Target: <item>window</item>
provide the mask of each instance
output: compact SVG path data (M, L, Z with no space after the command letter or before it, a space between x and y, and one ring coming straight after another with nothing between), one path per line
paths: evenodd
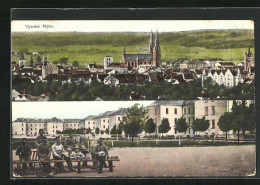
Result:
M90 122L87 123L90 125Z
M190 106L188 109L188 114L190 114Z
M95 122L92 123L95 124Z
M215 106L212 106L212 115L215 115Z
M54 134L54 129L53 132Z
M102 127L105 128L105 125Z
M32 132L32 127L31 130Z
M73 125L76 126L76 124Z
M32 123L31 126L32 128Z
M120 117L118 117L118 121L120 121Z
M56 126L56 130L58 127L59 126Z
M212 129L215 129L215 120L212 120Z
M65 125L68 127L68 124Z
M53 127L54 129L54 126Z
M37 131L37 128L35 128L35 131Z
M23 124L22 125L23 127Z
M177 118L175 118L175 124L177 124Z
M104 122L105 122L104 118L103 121Z
M184 108L184 115L186 115L186 108Z
M175 113L176 115L177 113L177 108L174 109Z
M208 116L208 107L205 107L205 116Z
M166 108L166 114L168 114L168 108Z
M39 127L41 127L41 124L39 124Z

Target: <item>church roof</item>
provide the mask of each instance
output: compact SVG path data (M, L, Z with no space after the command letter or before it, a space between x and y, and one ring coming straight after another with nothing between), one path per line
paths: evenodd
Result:
M126 61L131 60L129 61L139 60L143 60L148 61L146 60L152 61L153 59L153 58L152 54L125 54L123 55L125 60Z

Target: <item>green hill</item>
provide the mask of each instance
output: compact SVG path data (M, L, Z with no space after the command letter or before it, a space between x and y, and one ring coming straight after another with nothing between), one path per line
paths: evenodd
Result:
M125 44L126 53L147 53L149 41L150 33L90 33L68 32L45 33L37 32L29 33L13 32L11 36L11 52L27 51L29 54L33 51L38 52L40 57L47 56L50 62L57 60L63 57L68 57L70 63L76 60L81 64L86 64L95 62L102 64L105 56L112 56L115 62L120 62ZM239 62L243 61L244 54L248 49L249 45L254 45L254 34L253 30L203 30L199 31L175 32L159 33L159 38L161 50L161 58L164 60L168 60L180 58L187 58L191 59L204 58L221 58L228 61ZM12 56L12 61L18 61L19 57ZM30 60L30 56L26 54L25 58L28 62ZM36 56L34 56L34 61L36 61Z

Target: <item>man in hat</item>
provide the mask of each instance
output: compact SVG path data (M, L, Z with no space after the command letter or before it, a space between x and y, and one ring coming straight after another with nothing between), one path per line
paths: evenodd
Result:
M69 172L73 172L75 171L72 166L72 164L70 158L65 155L65 151L63 145L62 146L60 137L56 137L56 143L52 145L51 150L53 154L53 158L56 160L63 160L63 158L66 162L68 166L69 170ZM56 165L57 165L59 171L62 171L62 167L61 163L57 163Z
M69 157L70 156L72 152L73 151L77 148L78 148L77 142L75 138L73 137L73 133L71 133L70 132L69 137L67 140L66 138L65 145L68 152Z
M43 136L44 132L44 131L45 130L41 129L39 131L39 136L36 137L36 141L35 142L37 147L39 147L39 146L42 142L44 135Z
M44 175L47 174L51 173L51 167L50 162L44 162L50 160L51 150L51 149L46 136L45 135L42 139L42 143L39 146L37 150L38 155L39 159L41 162L42 167L42 171Z
M22 162L26 161L30 161L31 160L31 156L32 152L31 153L31 148L27 143L27 139L25 138L23 138L20 145L18 146L16 151L16 155L19 155L19 158ZM22 167L24 173L28 168L27 164L25 163L24 164L23 162ZM32 163L29 163L30 168L32 168Z
M97 146L98 143L96 138L95 137L95 133L93 132L91 132L91 137L89 139L89 151L91 154L92 159L96 159L95 151L94 151L96 146ZM93 161L93 167L96 168L96 161Z
M82 136L81 134L80 137L79 143L80 149L85 156L88 152L89 144L89 142L88 144L89 140L89 137L86 133L86 132L85 128L82 132ZM85 161L84 160L82 167L86 167L87 166L87 162Z
M98 145L96 146L94 151L96 155L96 158L98 161L99 162L98 173L101 173L102 172L103 164L106 169L107 167L107 165L105 161L106 157L108 157L108 151L107 146L103 144L103 141L101 137L98 141Z

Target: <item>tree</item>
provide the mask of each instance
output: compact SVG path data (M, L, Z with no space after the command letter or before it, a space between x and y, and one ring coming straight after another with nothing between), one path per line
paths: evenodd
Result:
M91 128L89 126L86 130L86 132L88 135L91 131Z
M210 124L208 119L207 121L204 116L202 119L195 119L193 122L192 127L194 132L199 131L204 132L202 131L206 131L209 127Z
M41 63L42 60L40 56L37 56L37 59L36 59L38 63Z
M109 134L109 130L108 127L105 131L106 134Z
M226 143L227 141L227 134L231 129L232 131L233 124L232 126L233 114L229 112L226 112L222 115L221 115L220 119L219 117L218 125L221 131L226 132Z
M147 110L142 106L138 105L140 104L135 104L131 107L126 109L125 116L124 116L122 121L123 123L123 129L127 135L128 134L131 138L132 136L132 143L133 141L133 137L134 137L141 133L143 129L143 127L147 119L146 113L147 115Z
M98 134L100 133L100 129L98 127L95 129L95 133Z
M66 65L68 61L68 58L67 57L63 57L59 59L59 62Z
M152 118L151 118L147 120L144 126L144 128L145 132L151 134L149 133L154 133L156 128L156 124L154 122Z
M117 130L116 125L114 125L110 132L110 134L117 134Z
M239 141L240 131L243 131L243 134L245 134L245 131L253 131L255 128L256 121L256 117L254 107L254 106L252 103L250 106L246 106L246 102L244 101L241 102L243 103L238 104L235 100L234 103L232 107L232 115L233 113L232 126L233 130L238 133L238 143Z
M72 67L78 67L79 66L79 62L75 60L72 65L74 66Z
M159 133L167 133L171 128L169 123L168 118L163 118L162 121L161 125L159 127Z
M188 123L187 123L185 118L183 117L181 117L181 118L177 120L176 127L175 128L178 132L182 133L186 132L189 127Z
M60 62L58 60L54 60L53 63L54 64L58 64Z

